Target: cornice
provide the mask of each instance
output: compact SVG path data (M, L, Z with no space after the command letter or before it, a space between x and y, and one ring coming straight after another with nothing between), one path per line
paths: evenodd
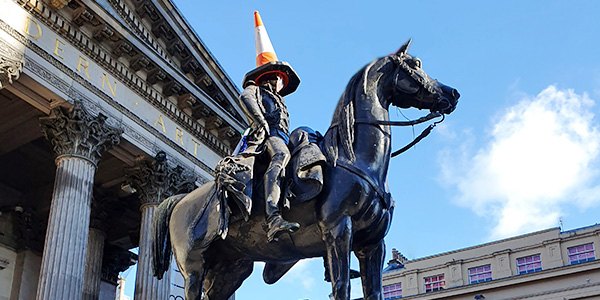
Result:
M184 18L173 18L171 9L164 10L159 3L147 0L131 0L133 8L126 0L107 0L119 16L133 31L134 35L152 51L181 74L180 80L194 78L190 83L201 90L208 99L233 117L239 122L244 123L242 110L237 101L239 92L215 59L196 36L197 43L190 43L183 38L189 36L188 32L194 32L191 28L181 30ZM90 0L78 0L89 8L96 5ZM111 14L106 13L102 7L97 7L107 14L103 18L113 18ZM145 20L151 25L147 26L142 20ZM129 27L121 29L130 31Z
M112 126L118 126L123 129L124 135L128 136L147 148L152 150L156 153L164 150L157 147L156 143L140 133L128 124L122 122L118 122L119 118L106 111L101 108L83 92L77 89L60 78L55 73L48 70L35 61L26 56L24 58L24 68L43 79L46 83L68 96L67 100L72 103L76 100L81 101L87 109L94 114L98 114L101 112L107 116L106 123ZM121 105L114 101L110 101L110 97L101 90L57 60L50 54L31 42L34 52L35 52L62 72L110 105L129 119L133 121L169 147L188 159L194 164L208 173L213 174L214 170L196 157L189 153L178 144L169 139L163 135L153 126L145 122L132 112ZM169 154L170 162L176 165L185 165L180 161ZM9 51L16 51L0 39L0 48L5 48ZM208 179L197 174L199 183L204 184ZM0 20L0 28L5 29L6 24Z
M190 26L177 7L171 0L151 0L164 16L169 16L172 21L167 23L176 30L178 35L189 49L196 49L201 52L192 51L192 54L200 54L203 56L197 55L196 57L205 70L211 70L210 74L213 75L212 78L219 89L229 91L232 103L237 103L237 99L239 92L227 74L220 65L217 59L212 54L203 42L197 35L192 27ZM234 105L234 106L239 114L244 115L244 114L239 105ZM225 78L227 80L221 80L221 78ZM213 76L216 72L217 76Z
M127 40L127 44L117 43L120 38L116 36L115 31L103 20L99 20L98 15L87 11L83 12L79 11L73 20L67 20L40 1L34 3L21 0L14 0L23 6L38 19L53 29L55 33L63 38L106 70L113 76L121 81L132 90L161 111L167 116L196 136L199 140L221 156L227 156L231 151L231 147L223 144L219 139L229 139L231 144L239 136L239 132L234 129L216 131L224 135L218 136L211 133L194 118L188 115L167 99L169 91L173 90L175 83L180 87L175 92L184 92L178 82L165 75L162 79L170 81L163 85L163 93L156 89L151 82L152 75L159 71L163 74L178 74L177 70L169 69L167 61L161 65L153 64L153 70L145 80L127 65L114 57L115 52L133 60L139 57L141 50ZM2 28L19 41L31 48L36 45L29 39L7 25L3 24ZM77 23L84 24L88 20L95 23L96 32L92 38L83 31ZM200 90L195 88L197 99L210 99ZM234 120L227 112L223 111L225 115L224 119L230 126ZM111 51L105 49L108 39L116 48ZM208 115L212 109L222 110L219 106L212 105L208 110ZM190 81L187 77L181 75L181 81ZM150 61L156 62L160 57L151 57ZM80 5L72 1L69 6ZM190 83L186 82L186 86L193 89ZM113 19L111 25L118 24ZM125 27L118 30L127 31ZM122 51L124 47L130 51ZM137 61L129 64L134 66ZM239 124L237 120L233 123Z

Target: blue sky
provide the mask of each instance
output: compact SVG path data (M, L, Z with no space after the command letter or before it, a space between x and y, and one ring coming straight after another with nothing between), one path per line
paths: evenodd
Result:
M414 38L409 53L422 59L424 68L430 76L459 90L461 97L458 108L426 139L411 150L392 160L388 180L397 206L391 228L386 239L388 260L392 248L396 248L410 259L418 258L537 230L558 226L560 217L566 230L600 222L600 122L597 115L600 96L600 3L596 1L415 1L283 1L177 1L176 5L234 82L240 87L244 74L255 67L253 10L260 12L279 59L290 62L303 81L296 92L286 98L291 117L292 128L307 125L322 132L327 130L335 106L350 77L360 68L374 59L394 52L407 38ZM327 299L331 286L323 281L322 260L303 261L279 282L269 287L261 281L261 264L235 295L238 300L271 299ZM393 129L394 150L402 147L425 127L409 128ZM353 298L361 296L360 283L353 280ZM402 111L409 117L423 116L425 111ZM391 109L390 119L404 119L396 109Z

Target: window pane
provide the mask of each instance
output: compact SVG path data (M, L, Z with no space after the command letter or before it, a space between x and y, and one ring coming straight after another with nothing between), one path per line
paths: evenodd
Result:
M587 244L586 246L585 244L585 249L588 250L592 250L593 248L593 244Z
M537 255L533 257L533 261L540 261L541 259L540 255Z

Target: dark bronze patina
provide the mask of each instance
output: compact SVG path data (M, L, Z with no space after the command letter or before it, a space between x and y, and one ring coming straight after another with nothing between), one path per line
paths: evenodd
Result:
M409 41L396 53L373 61L352 77L336 108L331 126L324 137L308 129L293 132L290 137L292 159L287 174L310 179L309 185L288 178L285 196L291 201L289 209L282 209L284 219L301 224L298 232L281 234L278 242L268 242L266 236L265 211L261 180L251 181L251 177L259 178L266 167L259 157L244 154L224 159L217 167L216 179L187 194L170 197L159 206L153 226L155 237L154 263L155 275L160 278L167 269L172 247L178 266L185 279L186 299L191 300L203 299L218 300L229 298L251 273L254 261L267 262L262 276L267 283L275 283L301 258L324 257L329 270L335 300L347 300L350 296L350 252L354 252L359 261L364 297L369 300L382 300L382 272L385 249L383 239L390 226L394 205L387 187L387 172L391 155L391 133L388 109L392 105L402 108L414 107L429 110L434 113L449 114L455 109L459 95L457 91L430 78L421 68L421 61L407 54Z

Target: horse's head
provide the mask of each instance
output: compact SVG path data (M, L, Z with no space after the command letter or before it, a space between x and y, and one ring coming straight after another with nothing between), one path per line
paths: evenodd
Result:
M389 89L390 101L389 103L398 107L403 108L415 107L421 109L428 109L432 112L437 112L445 114L449 114L455 109L460 95L457 90L441 83L436 80L431 78L427 74L422 68L422 63L420 59L412 56L407 53L412 40L408 40L396 53L388 57L393 63L395 67L395 72L391 73L386 85Z

